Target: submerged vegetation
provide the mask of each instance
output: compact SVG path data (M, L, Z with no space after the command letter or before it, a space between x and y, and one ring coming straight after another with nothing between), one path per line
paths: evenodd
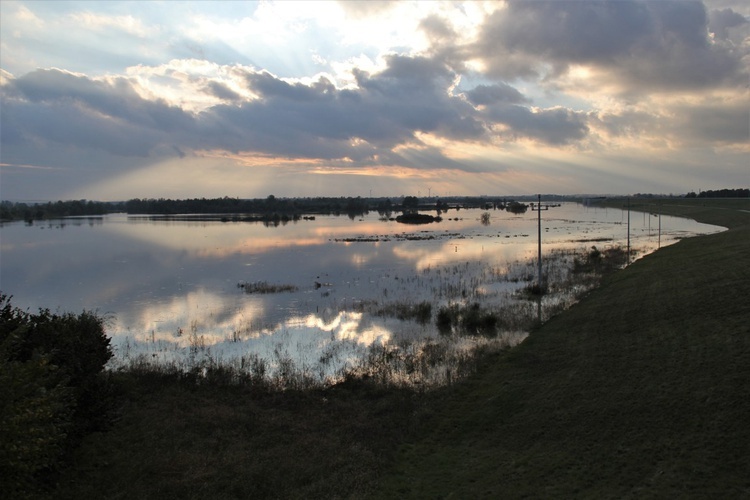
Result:
M244 282L240 282L237 286L245 291L245 293L252 294L269 294L285 292L292 292L297 291L298 287L290 284L271 284L265 281L260 281L258 282L252 282L248 283Z
M111 366L117 370L146 369L204 373L209 377L218 371L222 376L238 380L252 380L282 390L331 386L354 374L373 378L387 384L433 387L460 381L471 372L470 366L475 355L493 349L510 347L521 341L532 328L575 303L581 295L593 288L604 275L624 265L620 257L625 254L615 246L601 250L555 250L544 259L545 286L543 291L533 292L536 265L534 261L516 262L499 266L478 262L426 268L413 275L392 277L378 299L336 301L337 306L315 315L300 317L282 326L257 322L235 330L222 342L208 341L195 321L185 336L181 330L171 338L128 341L120 345ZM367 340L360 341L352 329L369 318L394 318L404 325L400 330L416 330L401 338L377 329L360 332ZM297 286L263 282L239 282L238 287L248 294L271 294L297 291ZM287 330L305 324L322 325L331 335L302 334L308 344L286 345ZM270 331L280 331L278 343L266 348L263 357L257 354L259 337L268 337ZM319 290L327 297L334 284L315 282L305 293ZM452 352L450 360L430 359L442 349ZM416 290L424 290L433 300L419 299ZM450 367L451 360L461 360L462 368ZM372 356L383 349L388 349L388 357ZM415 357L420 359L422 370L414 371ZM392 380L382 380L386 373Z

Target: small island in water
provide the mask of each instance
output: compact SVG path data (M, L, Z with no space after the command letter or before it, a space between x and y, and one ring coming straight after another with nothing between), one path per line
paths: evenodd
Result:
M394 219L400 223L413 224L426 224L434 222L439 222L443 219L438 216L433 216L428 214L412 213L405 213L398 216Z

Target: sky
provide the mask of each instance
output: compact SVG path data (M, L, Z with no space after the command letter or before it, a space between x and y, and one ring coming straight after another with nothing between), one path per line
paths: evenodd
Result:
M674 194L750 186L750 3L743 0L669 1L606 0L479 2L354 2L4 1L0 2L0 199L15 201L84 199L110 201L138 198L363 196L435 196L536 194Z

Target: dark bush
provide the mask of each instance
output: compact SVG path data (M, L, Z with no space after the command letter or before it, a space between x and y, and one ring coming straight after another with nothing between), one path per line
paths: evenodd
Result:
M442 306L437 313L436 324L439 332L443 335L447 335L451 334L453 324L455 324L457 320L457 307L453 306Z
M425 301L420 303L415 306L414 311L414 315L416 320L422 325L426 324L430 321L432 313L432 307L431 303Z
M104 366L112 356L109 339L104 332L103 319L93 313L69 314L53 314L48 310L40 310L38 314L31 314L11 306L10 297L0 293L0 447L0 481L4 494L10 492L11 497L44 485L62 463L64 456L85 434L103 427L109 420L112 397L111 385L103 372Z
M479 334L490 337L495 335L498 321L496 316L488 312L482 311L478 303L474 303L464 309L461 319L461 326L468 334Z
M499 321L498 317L491 312L483 311L478 303L474 303L463 307L454 304L441 307L437 314L436 322L439 332L444 335L450 334L455 327L459 333L460 332L471 335L480 335L491 337L497 335L497 328Z

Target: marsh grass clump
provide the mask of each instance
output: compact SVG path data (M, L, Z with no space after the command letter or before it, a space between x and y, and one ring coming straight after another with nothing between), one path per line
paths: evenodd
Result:
M620 246L612 246L602 250L593 245L590 250L581 255L576 255L573 261L572 273L587 273L606 274L622 268L627 264L628 258L627 251Z
M497 332L498 318L490 312L482 310L478 303L474 303L465 309L461 319L461 326L466 332L491 337L495 336Z
M366 347L353 349L343 343L331 343L316 362L309 363L295 359L279 344L268 359L252 352L237 359L219 359L206 347L199 348L195 356L167 361L146 353L134 356L113 371L120 376L133 377L148 386L157 386L166 380L196 386L229 387L243 387L255 394L281 393L291 391L309 391L322 390L352 379L365 379L382 387L412 388L420 390L450 385L475 372L485 354L507 348L520 342L526 334L505 332L498 334L495 328L497 320L485 313L476 320L466 320L479 334L464 333L459 336L450 335L419 340L406 340L396 343L374 343ZM346 359L345 363L338 365L342 358Z
M388 304L377 309L376 314L380 316L384 316L395 317L404 321L412 320L424 325L430 322L432 315L432 303L425 301L415 304L410 304L398 303Z
M436 323L439 332L443 335L448 335L455 332L461 335L479 335L485 337L496 337L499 327L504 326L502 316L495 312L482 307L479 303L475 302L467 305L451 304L441 307L437 314Z
M548 292L548 289L545 285L537 283L531 283L523 288L523 294L530 298L538 298L544 295Z
M340 372L338 377L339 383L356 379L371 381L382 387L397 387L424 390L448 386L476 372L488 355L510 348L521 341L526 335L509 333L489 338L481 336L454 338L443 337L408 343L398 346L390 344L375 344L370 346L357 364Z
M245 291L245 293L252 294L269 294L287 292L294 292L298 290L297 286L289 284L271 284L266 281L259 281L250 283L240 282L237 286Z

